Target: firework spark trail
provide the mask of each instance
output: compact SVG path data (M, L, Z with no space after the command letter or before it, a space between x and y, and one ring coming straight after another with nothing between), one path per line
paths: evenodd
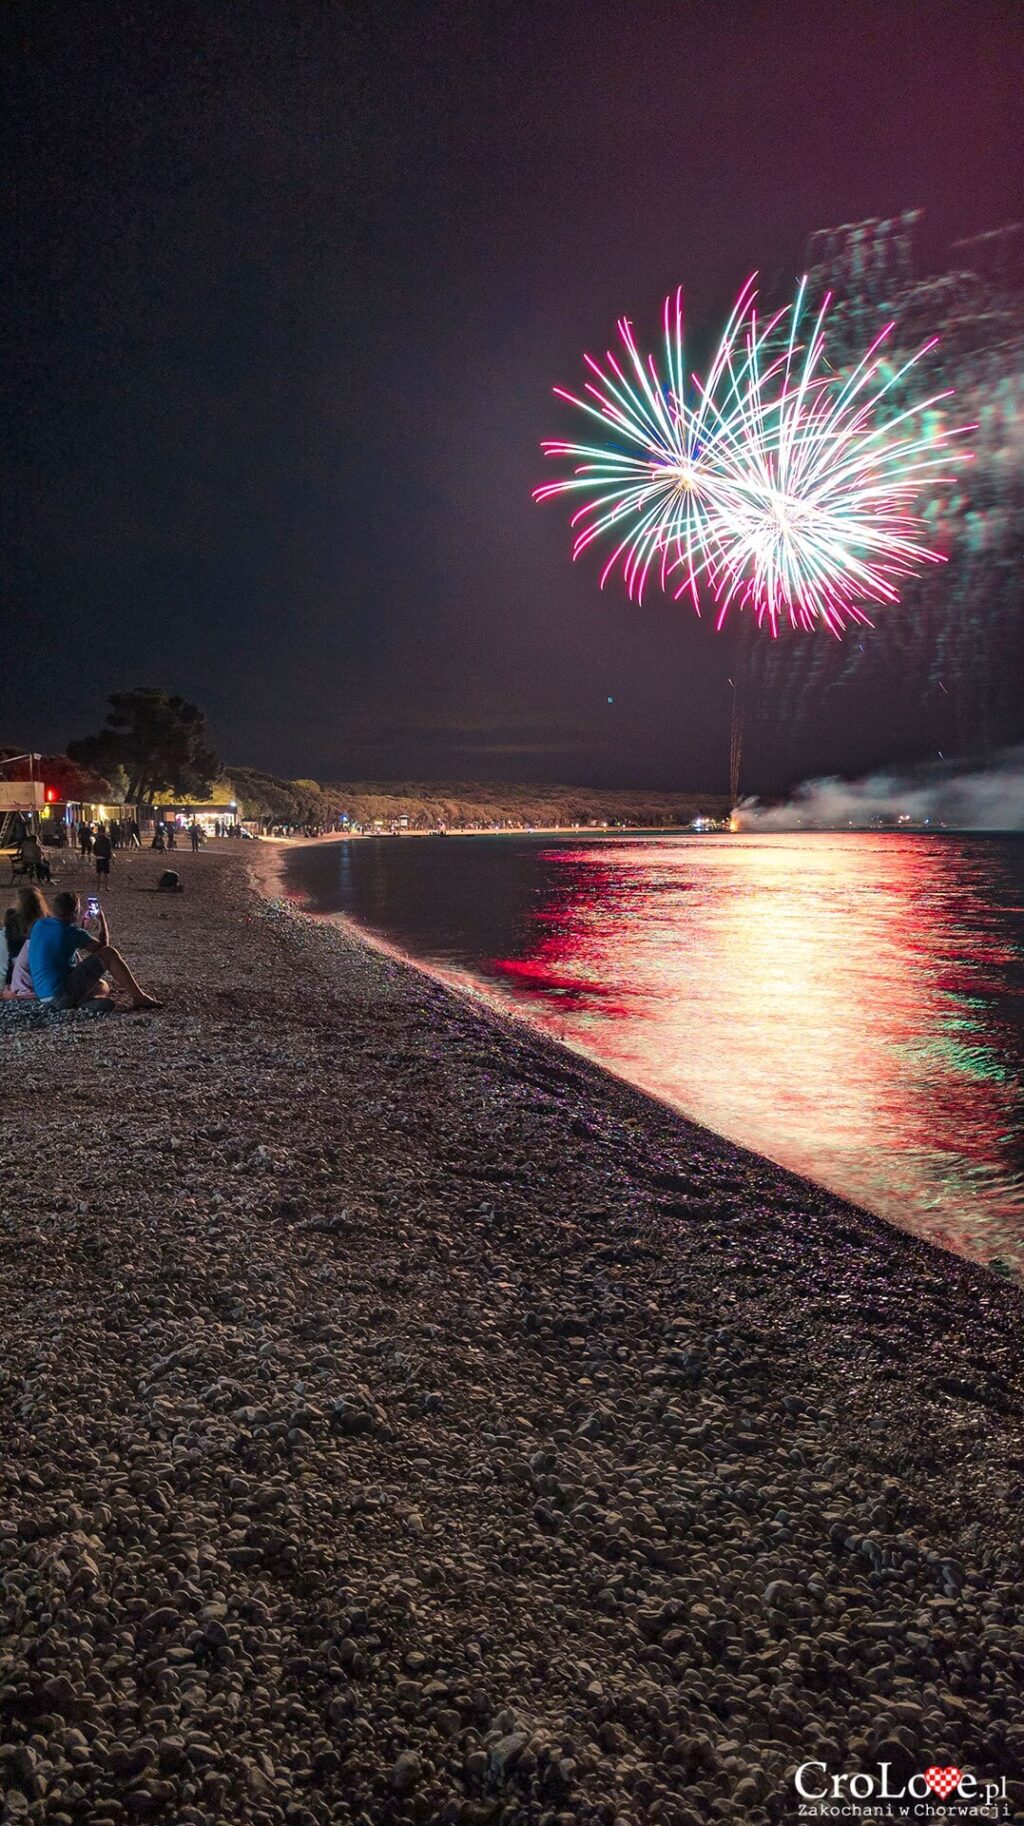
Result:
M573 459L573 473L535 489L538 501L570 493L585 497L572 516L574 559L610 532L617 540L601 571L600 586L620 566L628 593L640 602L654 563L663 589L678 572L676 598L688 592L699 612L702 582L715 604L719 628L732 606L749 610L776 634L782 621L806 630L819 623L838 635L849 622L868 624L871 607L898 602L898 583L924 565L944 559L922 542L926 521L913 509L923 493L951 479L938 472L969 457L948 447L960 431L927 429L923 416L951 395L940 391L887 419L888 398L932 347L934 338L886 376L882 353L894 326L886 325L843 379L827 364L825 326L831 297L825 296L806 339L801 341L806 279L789 308L759 320L753 277L742 289L705 379L686 377L681 290L664 302L665 383L653 356L643 357L628 319L617 327L628 360L609 350L603 366L588 355L587 400L557 388L557 395L599 422L608 442L596 446L549 440L545 454Z
M824 370L824 324L830 300L823 300L798 372L794 371L805 288L802 284L794 304L785 356L775 367L781 383L770 401L766 427L757 426L762 448L751 452L749 438L741 439L739 473L732 475L731 515L734 537L715 587L719 624L736 597L776 631L781 618L808 628L818 619L838 634L847 621L868 622L864 605L898 601L897 580L924 563L942 560L917 537L922 522L911 512L918 495L950 457L929 433L908 435L902 429L950 394L943 393L917 403L884 424L877 421L883 400L935 343L928 343L877 387L880 352L894 328L888 324L843 382ZM760 345L751 324L749 339L755 364Z
M663 328L667 382L662 381L654 356L642 357L630 321L621 318L617 329L627 356L626 371L614 349L605 354L605 367L588 355L584 360L593 377L584 384L588 400L556 387L555 394L616 434L616 441L598 446L551 440L542 446L547 455L573 458L578 465L571 476L540 486L534 493L539 502L561 494L583 493L588 497L572 516L574 559L605 534L620 532L623 520L629 525L602 568L601 587L620 562L629 595L640 601L656 557L663 588L672 562L684 562L694 594L698 576L710 571L718 534L710 497L718 475L703 458L703 445L714 435L709 420L719 417L712 390L731 363L731 343L740 332L754 284L752 277L741 291L712 366L709 387L687 388L681 287L664 301Z

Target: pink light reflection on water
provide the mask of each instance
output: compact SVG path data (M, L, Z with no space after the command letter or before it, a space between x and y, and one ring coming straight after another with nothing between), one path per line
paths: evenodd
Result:
M985 1261L1000 1256L1024 1266L1024 1180L1021 1151L1021 951L1004 916L993 913L990 876L972 844L907 836L770 835L622 843L548 851L560 879L552 899L535 914L536 942L518 959L494 960L487 968L538 1022L709 1126L938 1243Z

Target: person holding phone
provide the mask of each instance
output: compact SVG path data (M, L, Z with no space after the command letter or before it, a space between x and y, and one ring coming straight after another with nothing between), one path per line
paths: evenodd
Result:
M126 995L132 1009L160 1007L159 1001L142 989L121 954L111 945L105 913L96 901L97 936L80 926L80 903L77 894L65 891L55 895L52 915L36 921L29 938L29 966L37 1000L59 1010L77 1008L100 1001L109 993L107 979Z

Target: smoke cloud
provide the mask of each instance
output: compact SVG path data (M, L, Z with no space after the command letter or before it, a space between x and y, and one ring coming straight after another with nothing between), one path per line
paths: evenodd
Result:
M742 800L734 816L740 829L745 831L786 830L814 828L870 828L903 820L965 830L1024 830L1024 746L1016 746L981 764L952 763L880 773L853 782L830 777L803 783L785 806L762 806L756 799Z

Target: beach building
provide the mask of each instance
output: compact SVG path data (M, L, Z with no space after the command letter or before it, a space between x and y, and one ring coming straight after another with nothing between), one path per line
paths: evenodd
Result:
M228 825L239 821L239 808L236 799L222 799L219 795L211 801L184 801L162 796L155 800L151 809L150 822L174 823L177 828L185 829L195 821L207 837L214 835L218 823Z
M71 761L67 756L20 753L8 748L0 748L0 825L8 815L18 812L31 817L43 842L58 843L58 825L70 826L81 820L90 823L122 819L130 815L133 809L125 804L123 795L109 781Z
M112 782L74 763L66 755L46 755L0 746L0 833L8 820L16 815L36 823L43 843L59 843L58 824L70 827L81 821L89 824L137 818L143 831L159 822L172 822L181 829L196 821L207 836L213 835L218 824L224 826L245 822L246 807L240 803L231 780L216 781L209 801L187 801L168 793L158 795L151 805L131 804Z
M172 822L179 828L185 828L195 821L207 837L214 835L216 827L245 822L245 806L239 800L232 782L226 778L214 783L210 799L185 801L169 793L157 795L152 804L152 817L154 821Z

